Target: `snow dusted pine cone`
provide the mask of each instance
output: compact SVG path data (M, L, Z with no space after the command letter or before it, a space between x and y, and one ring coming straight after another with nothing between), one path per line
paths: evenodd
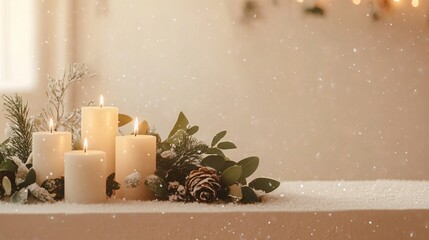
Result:
M198 202L211 202L216 200L218 195L219 190L221 189L220 180L215 169L208 167L199 167L201 168L191 171L186 178L185 186L188 193Z

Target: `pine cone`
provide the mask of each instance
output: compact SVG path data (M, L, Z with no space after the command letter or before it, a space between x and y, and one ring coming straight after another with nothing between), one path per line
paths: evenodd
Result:
M189 197L184 186L179 183L180 182L175 181L173 182L169 182L168 184L169 200L172 201L177 201L175 202L183 201L185 202L189 200Z
M219 190L221 189L220 180L216 170L212 168L208 167L199 167L201 168L191 171L190 173L186 178L185 186L187 191L191 196L193 198L198 202L212 202L217 199Z
M41 187L45 189L51 194L55 194L54 199L58 201L64 199L64 177L60 177L62 178L50 179L48 179L43 182L41 186Z

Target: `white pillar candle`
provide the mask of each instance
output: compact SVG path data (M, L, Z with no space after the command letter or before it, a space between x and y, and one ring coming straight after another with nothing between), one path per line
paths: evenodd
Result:
M138 121L136 117L135 121L134 134L125 136L116 136L116 169L115 180L121 184L121 188L116 193L116 198L131 200L149 200L154 198L153 193L144 185L144 181L147 176L154 174L156 167L156 137L147 135L137 135L138 131Z
M105 107L103 98L101 95L100 100L100 105L92 107L83 107L82 109L81 130L82 138L87 138L91 143L91 148L100 150L106 152L107 174L109 175L115 171L115 138L117 134L118 130L118 108L114 107Z
M37 184L41 185L45 180L50 179L59 178L64 176L64 153L70 151L72 146L71 139L71 132L55 132L53 128L53 122L51 118L49 125L49 132L37 132L33 133L32 145L33 167L36 173L36 180Z
M101 203L106 201L106 156L105 152L96 150L87 150L88 145L87 143L87 139L85 139L84 146L84 150L74 151L65 153L65 201L73 203Z

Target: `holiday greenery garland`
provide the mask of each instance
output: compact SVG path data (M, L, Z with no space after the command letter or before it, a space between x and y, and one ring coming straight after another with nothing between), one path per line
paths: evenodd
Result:
M188 120L185 115L181 111L174 126L166 140L161 141L158 134L148 132L158 137L157 152L157 169L156 174L147 178L145 184L148 188L152 190L158 199L164 200L192 202L192 201L203 202L210 202L217 201L249 203L260 201L263 194L268 193L276 189L280 183L275 180L267 178L256 178L247 184L247 178L251 176L256 170L259 164L259 158L255 156L245 158L237 162L233 161L225 155L224 150L235 149L236 145L229 141L222 141L228 132L222 131L215 135L209 145L197 139L194 134L198 132L199 127L190 125Z
M210 145L198 140L195 136L200 127L190 125L184 113L181 112L173 128L164 142L154 129L149 128L147 121L140 122L138 134L154 135L157 139L157 168L155 174L143 179L139 176L128 176L125 182L128 188L140 184L141 180L153 192L157 199L162 200L190 202L231 202L250 203L260 201L263 194L268 193L276 189L280 183L275 180L267 178L257 178L247 183L247 179L255 172L259 164L259 158L254 156L245 158L237 162L233 161L225 155L224 150L235 149L236 145L229 141L222 140L226 135L227 131L222 131L215 135ZM36 182L36 173L32 167L32 133L36 130L47 130L47 118L56 118L56 130L64 130L72 132L74 149L78 149L80 145L80 109L76 108L67 114L64 110L64 96L71 85L92 76L88 73L86 64L73 64L66 69L62 78L55 78L48 76L48 103L37 117L29 116L28 103L24 102L21 96L14 94L10 96L3 95L5 116L9 123L7 133L8 137L0 146L0 199L7 200L17 203L23 203L39 201L44 202L52 202L64 200L64 177L46 180L39 186ZM116 182L114 173L106 178L106 195L110 197L122 186ZM132 118L124 114L119 114L119 127L123 126L131 122Z

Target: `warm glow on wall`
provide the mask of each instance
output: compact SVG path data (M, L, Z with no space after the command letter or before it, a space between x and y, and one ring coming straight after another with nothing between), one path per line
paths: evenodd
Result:
M411 4L412 4L413 7L418 7L419 5L419 0L412 0Z
M359 5L361 2L361 0L352 0L352 1L355 5Z

